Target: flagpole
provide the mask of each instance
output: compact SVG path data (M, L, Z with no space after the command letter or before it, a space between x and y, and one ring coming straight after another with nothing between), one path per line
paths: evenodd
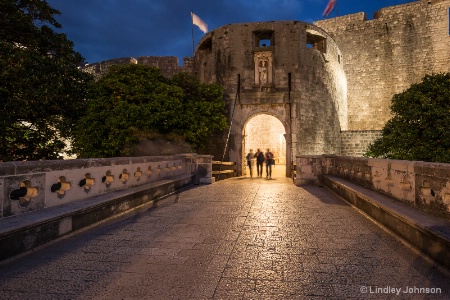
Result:
M191 21L192 37L192 56L194 56L194 31L193 12L191 9Z
M338 1L336 1L335 8L336 8L336 12L335 13L336 17L338 17Z

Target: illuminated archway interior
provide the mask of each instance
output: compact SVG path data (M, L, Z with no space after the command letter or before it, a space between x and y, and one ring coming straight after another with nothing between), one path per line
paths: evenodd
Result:
M244 129L244 153L243 158L252 148L255 153L258 148L265 153L268 147L273 154L277 165L286 165L286 150L285 129L282 123L276 117L265 114L259 114L249 120Z

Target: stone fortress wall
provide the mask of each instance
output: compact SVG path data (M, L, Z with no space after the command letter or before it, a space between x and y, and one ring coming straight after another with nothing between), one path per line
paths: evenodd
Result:
M287 137L292 139L287 142L287 148L292 148L292 155L335 153L346 155L361 156L373 140L381 135L381 130L391 117L390 104L393 95L402 92L414 83L420 82L425 74L450 72L449 0L418 0L406 4L383 8L376 12L373 20L368 20L363 12L316 22L312 25L300 22L267 22L226 25L206 34L198 46L194 56L196 74L203 82L217 82L223 85L231 105L236 94L238 74L240 79L240 105L235 113L230 148L230 160L237 160L241 151L241 128L254 114L263 113L274 115L282 121L286 128ZM258 57L268 56L270 71L267 84L261 88L258 79ZM257 43L261 40L269 44L263 47Z
M378 130L355 130L351 131L341 131L341 150L340 154L348 156L362 157L366 151L368 147L373 141L382 136L382 131Z
M184 58L184 65L180 67L179 64L178 58L174 56L139 56L137 59L132 57L119 58L107 60L91 64L88 64L82 68L86 72L91 74L97 79L107 72L109 68L113 65L140 64L159 68L164 76L169 78L181 72L185 72L192 73L193 62L193 58Z
M362 155L370 142L381 134L384 124L391 118L390 101L394 94L402 92L412 84L420 81L425 74L450 72L449 0L417 0L406 4L383 8L375 13L373 20L368 20L364 12L318 21L313 24L296 21L276 21L225 25L206 34L199 43L193 58L184 58L184 66L179 67L177 57L145 57L111 60L87 66L98 77L113 63L139 63L159 67L165 76L171 77L178 72L192 73L205 83L219 83L224 87L229 119L237 102L226 160L241 162L243 157L242 143L244 126L252 117L261 114L271 115L279 119L286 129L286 164L290 164L295 156L321 154ZM222 134L214 144L223 146L226 137ZM222 156L223 147L217 147L217 153L210 153L218 158Z
M420 0L405 4L384 8L376 12L373 20L368 20L364 12L320 21L313 23L330 34L344 55L344 68L348 82L348 114L349 130L380 130L391 117L390 110L390 101L393 95L402 92L412 84L420 81L425 74L440 73L450 71L449 0Z

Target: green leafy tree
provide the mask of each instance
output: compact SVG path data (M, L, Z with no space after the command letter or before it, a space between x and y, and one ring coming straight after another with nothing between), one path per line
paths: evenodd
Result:
M73 50L73 43L67 39L64 34L55 32L52 28L61 28L54 18L59 12L49 6L45 0L1 0L0 5L0 148L0 161L48 159L57 159L65 146L64 139L70 139L76 120L81 116L88 81L92 78L78 68L83 61L81 55Z
M416 160L434 162L441 162L450 163L450 73L445 74L426 75L421 83L414 84L408 89L402 93L394 95L392 99L391 109L393 114L393 118L387 122L383 130L382 137L374 141L369 147L365 155L371 157L410 160Z
M78 124L73 145L76 154L80 157L103 157L128 156L133 154L133 146L145 139L163 139L180 141L180 137L191 145L192 149L197 150L205 144L209 136L217 129L222 129L226 124L224 113L223 91L220 86L200 84L198 80L186 74L179 74L171 80L162 76L159 69L142 65L129 64L112 66L107 73L91 85L86 113Z
M103 157L126 156L130 155L132 145L138 142L139 138L155 136L159 133L169 133L172 128L180 123L181 117L178 112L182 110L182 102L183 92L181 88L171 85L169 81L161 75L159 69L141 65L131 64L127 65L117 65L110 67L109 71L97 81L91 84L86 114L80 120L78 124L73 145L76 154L80 157Z
M214 133L223 129L227 126L225 114L225 106L223 98L223 89L220 85L214 84L201 84L198 79L185 73L181 73L173 77L172 82L183 89L184 93L183 102L183 108L181 122L181 127L176 128L176 132L184 136L187 142L191 144L194 149L198 150L203 148L207 144L208 140Z

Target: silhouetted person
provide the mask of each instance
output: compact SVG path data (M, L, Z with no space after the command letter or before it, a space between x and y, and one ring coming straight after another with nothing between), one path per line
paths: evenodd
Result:
M257 150L257 151L254 156L256 158L257 168L257 175L260 177L262 177L263 169L263 164L265 160L264 153L260 151L259 147Z
M247 155L246 157L247 163L247 165L249 169L250 176L252 177L252 161L253 155L254 157L253 151L251 148L250 151Z
M267 179L271 179L272 171L272 165L274 164L273 153L269 151L271 150L269 149L268 148L266 153L265 153L266 171L266 177Z

